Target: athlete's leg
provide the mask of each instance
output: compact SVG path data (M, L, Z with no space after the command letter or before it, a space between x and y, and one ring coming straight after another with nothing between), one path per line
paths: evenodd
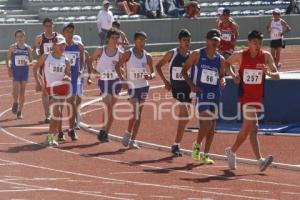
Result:
M70 129L74 129L75 120L76 114L75 96L73 93L67 100L68 106L67 106L69 121L69 127Z
M177 134L175 139L175 143L179 144L182 140L184 132L186 126L189 121L189 112L190 106L187 104L186 103L178 105L179 111L179 117L177 129Z
M204 153L209 153L214 137L215 133L215 127L216 121L214 120L213 119L211 128L209 132L206 136L206 140L205 145Z
M140 126L141 120L141 116L143 108L143 103L146 101L144 100L137 100L135 106L133 115L135 120L133 125L132 132L131 140L135 140L138 133L139 128Z
M48 118L50 113L49 112L49 96L46 90L44 89L42 89L42 102L44 110L45 116L47 118Z
M253 120L251 125L250 132L250 141L252 148L253 151L255 155L257 160L261 159L262 158L261 155L259 142L258 137L258 122L257 120Z
M19 111L21 114L25 100L25 94L26 86L27 82L24 81L20 83L20 87L19 100L19 109L18 113Z
M275 54L276 56L275 63L277 67L279 66L281 55L281 49L283 48L279 47L277 48L276 49Z
M19 102L19 100L18 102L20 94L21 82L19 81L13 81L13 92L12 90L13 102L14 104L18 104Z

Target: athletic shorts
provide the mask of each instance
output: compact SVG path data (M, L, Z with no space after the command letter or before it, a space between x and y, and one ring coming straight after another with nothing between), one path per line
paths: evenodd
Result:
M99 78L98 83L98 85L100 89L100 95L103 95L108 94L114 96L120 95L119 94L122 88L122 84L120 80L121 79L109 80L100 80Z
M69 94L70 86L69 84L62 84L64 85L60 85L52 87L47 87L46 90L49 96L49 97L62 96L60 97L67 96Z
M129 99L133 99L144 100L148 97L149 90L149 86L145 86L147 87L138 88L128 89L128 91Z
M20 82L24 82L26 81L27 83L29 76L29 69L30 68L21 66L19 67L13 67L12 69L13 77L13 81Z
M184 103L191 103L192 100L190 96L191 91L189 87L187 88L172 87L172 94L173 98L174 98L178 101Z
M279 48L285 48L285 43L283 39L280 39L276 40L271 40L270 47L272 48L276 48L274 49Z
M197 104L196 104L198 112L201 113L207 110L211 112L215 112L217 108L218 110L219 108L219 101L217 100L208 100L206 99L204 100L200 98L197 98Z

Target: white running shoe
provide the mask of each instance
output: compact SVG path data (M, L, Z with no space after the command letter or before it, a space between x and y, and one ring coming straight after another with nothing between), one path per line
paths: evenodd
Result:
M258 165L261 172L265 171L272 163L273 161L273 157L274 156L270 155L265 158L263 158L258 161Z
M131 134L126 131L124 135L122 140L122 144L126 147L128 147L130 141L131 135Z
M230 170L235 170L236 168L236 154L232 152L230 147L229 147L225 149L225 154L227 157L228 163L228 167L229 165Z
M140 148L138 144L135 140L131 140L129 143L129 148L132 149L140 149Z

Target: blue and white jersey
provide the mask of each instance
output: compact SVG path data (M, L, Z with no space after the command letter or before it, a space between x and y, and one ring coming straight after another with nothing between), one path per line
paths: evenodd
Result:
M171 51L173 51L173 55L171 60L169 63L170 80L172 88L189 88L189 86L183 77L181 72L185 63L189 56L189 54L187 55L183 55L179 53L179 49L177 48L176 48Z
M191 76L194 84L201 89L201 92L200 92L196 94L198 99L203 100L219 100L221 95L220 79L219 72L220 74L221 62L221 56L217 51L214 55L212 59L207 58L206 48L199 49L200 59L197 65L192 68L191 72Z
M26 44L25 43L24 48L19 48L17 44L14 44L14 49L12 53L11 62L12 67L13 69L17 67L28 67L27 65L29 62L29 51L30 47Z
M64 52L65 57L69 60L71 67L71 77L72 83L77 83L78 77L79 77L80 65L80 49L78 44L72 43L71 45L67 45L65 49L65 54Z

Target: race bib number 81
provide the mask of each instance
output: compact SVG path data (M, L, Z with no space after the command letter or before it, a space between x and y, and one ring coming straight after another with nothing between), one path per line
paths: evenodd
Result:
M15 66L26 66L29 62L28 56L24 55L18 55L16 56L15 57Z
M245 84L261 84L262 82L262 78L263 74L262 70L254 70L246 69L245 71L244 69L243 80Z
M218 77L218 75L216 71L208 70L209 69L204 69L202 70L201 81L203 83L213 85L217 85Z

